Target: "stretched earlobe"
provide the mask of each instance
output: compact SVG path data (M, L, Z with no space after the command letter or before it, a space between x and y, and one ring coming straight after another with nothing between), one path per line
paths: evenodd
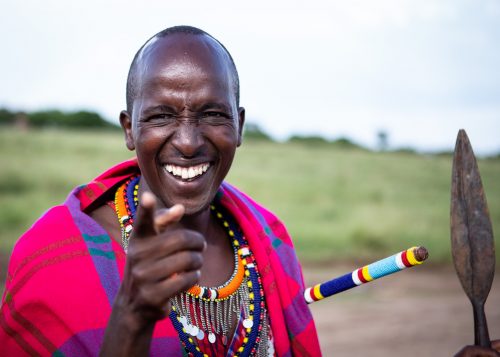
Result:
M120 112L120 124L124 132L125 140L126 145L128 149L132 151L135 150L135 146L134 142L132 126L132 120L131 116L126 110Z

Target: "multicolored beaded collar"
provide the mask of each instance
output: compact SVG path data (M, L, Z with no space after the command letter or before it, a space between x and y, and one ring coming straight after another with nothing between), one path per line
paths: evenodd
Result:
M127 250L130 236L133 226L133 219L135 216L136 210L138 203L138 187L140 176L133 176L116 190L114 204L119 223L121 228L122 243L125 253Z
M225 347L229 341L228 336L234 313L241 324L244 335L239 346L231 354L237 356L267 355L269 345L268 324L261 280L256 265L253 255L244 237L236 224L232 220L226 219L231 215L222 213L223 209L211 205L211 210L226 228L235 253L235 268L232 275L227 282L217 287L207 287L196 285L192 287L187 291L171 299L172 305L172 310L169 316L187 353L194 356L206 356L195 341L195 337L200 341L207 339L210 344L216 343L218 338ZM123 246L126 252L138 203L138 183L141 176L136 176L128 180L117 189L115 196L115 208L121 228Z

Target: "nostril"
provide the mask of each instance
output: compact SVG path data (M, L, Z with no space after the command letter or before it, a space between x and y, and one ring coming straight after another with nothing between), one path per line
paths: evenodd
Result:
M172 143L174 147L178 152L181 157L185 159L190 159L199 155L203 147L204 143L203 136L200 131L200 129L197 125L193 125L190 123L183 123L178 127L177 131L172 139Z

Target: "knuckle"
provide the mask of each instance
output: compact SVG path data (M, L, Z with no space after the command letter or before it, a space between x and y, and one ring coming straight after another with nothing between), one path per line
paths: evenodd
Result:
M139 291L140 300L144 306L155 307L159 305L160 305L160 297L158 293L156 291L153 286L146 286L142 288Z
M146 270L139 266L136 266L131 269L131 274L133 279L139 282L141 282L145 280L145 278L147 275L145 271Z
M186 250L194 250L201 251L205 244L205 240L203 236L199 233L194 231L183 229L175 229L177 230L168 231L163 233L162 236L163 239L159 240L159 245L158 249L160 249L164 252L170 254Z
M138 289L137 294L137 298L140 305L150 305L149 302L150 296L149 289L145 287L141 287L143 288Z
M127 250L127 258L130 262L135 263L141 260L144 254L144 247L135 239L130 239L129 244Z

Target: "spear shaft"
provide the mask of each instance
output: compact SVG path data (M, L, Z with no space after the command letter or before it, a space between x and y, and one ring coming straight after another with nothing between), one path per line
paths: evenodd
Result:
M381 260L375 262L333 279L317 285L305 289L304 294L304 298L308 304L314 302L355 287L397 272L410 267L422 264L428 257L428 251L423 247L413 247Z

